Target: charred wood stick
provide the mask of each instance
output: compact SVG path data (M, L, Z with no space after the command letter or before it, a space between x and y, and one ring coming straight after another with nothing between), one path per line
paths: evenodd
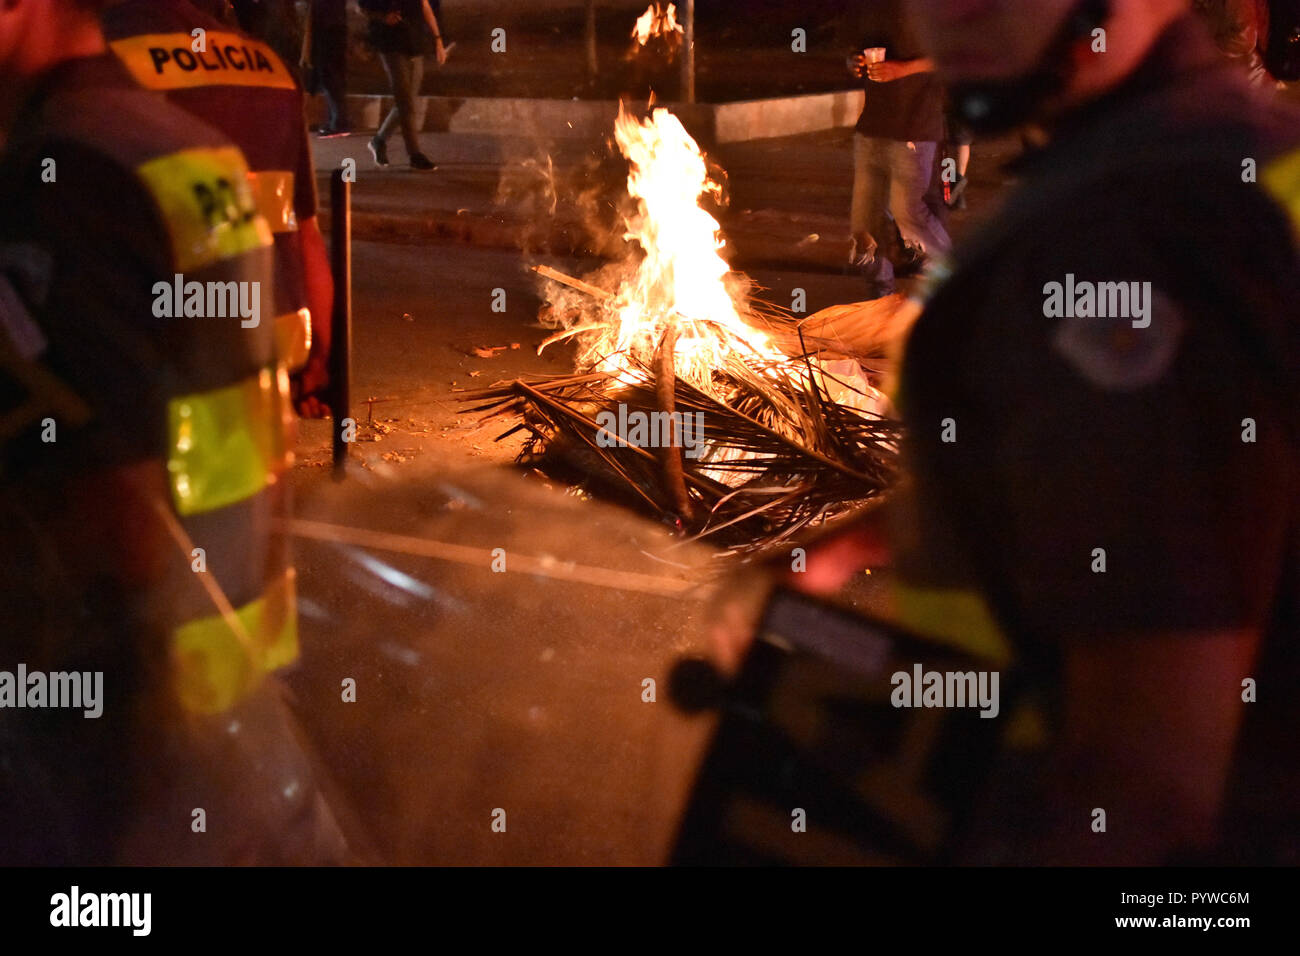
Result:
M554 412L581 427L582 433L589 433L593 436L605 428L590 417L567 406L562 400L558 400L538 391L521 381L516 383L520 390L532 403L539 410ZM728 490L720 483L700 475L685 475L685 480L704 494L715 496L721 491ZM627 442L620 436L614 435L617 440L617 447L626 449L633 455L653 462L656 458L650 451ZM594 439L582 434L583 439L596 448Z
M589 431L594 434L604 430L602 426L586 415L570 407L562 400L558 400L539 391L522 382L517 382L518 388L538 411L551 411L581 427L584 432ZM628 448L633 454L653 460L653 454L645 449L625 442L620 439L618 447Z
M561 272L548 266L539 264L532 267L533 271L542 276L582 292L595 298L603 300L610 298L612 293Z
M850 478L861 481L868 480L869 476L846 465L800 444L764 425L751 416L744 413L722 401L713 398L687 382L685 386L688 391L715 403L737 417L745 420L754 428L799 455L808 457Z
M798 500L807 495L807 488L799 487L777 500L764 503L713 527L707 527L691 538L691 540L699 540L736 524L775 510L785 505ZM720 506L728 499L724 499L716 504L712 510L714 514Z
M578 428L574 428L570 433L579 438L602 457L603 461L619 474L631 489L641 497L653 510L662 511L661 505L650 497L635 478L617 460L614 456L602 454L597 442ZM548 423L557 435L563 430L557 420L550 419L548 412L558 412L560 417L565 418L577 425L584 425L599 429L595 424L585 417L560 403L544 404L540 393L535 393L533 406L536 414ZM643 449L628 445L635 452L653 461L653 456Z
M456 400L461 403L499 397L506 397L519 394L517 385L526 385L533 389L547 391L610 379L609 373L597 372L576 375L522 380L516 379L492 385L487 388L474 391L468 391L459 395Z
M603 328L605 326L598 324L587 324L557 332L546 338L540 343L537 349L537 354L540 355L547 346L554 343L585 332L596 330Z
M691 520L695 514L685 483L682 459L682 451L677 442L675 407L676 378L675 373L675 347L677 328L674 322L668 326L660 341L656 356L656 396L659 410L667 415L670 432L668 444L660 449L666 489L680 516L685 520Z

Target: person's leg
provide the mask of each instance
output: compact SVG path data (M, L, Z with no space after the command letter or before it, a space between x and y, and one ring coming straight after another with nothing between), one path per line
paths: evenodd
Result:
M870 187L867 163L868 149L865 137L855 131L852 138L853 160L853 179L851 195L850 220L851 237L854 243L853 256L859 255L865 251L864 246L867 235L867 210L870 197Z
M959 143L956 147L956 179L949 184L945 184L947 193L946 206L955 209L966 209L965 191L969 183L966 173L968 168L971 148L969 143ZM949 143L949 149L954 148Z
M853 139L854 161L854 176L850 216L850 226L857 257L874 255L886 221L889 181L888 157L882 153L883 141L855 133Z
M853 246L851 257L853 265L857 267L868 281L873 296L885 295L893 291L893 266L879 246L879 237L883 236L887 221L886 208L889 184L888 156L884 149L884 141L854 133L854 182L850 214L850 221Z
M943 155L946 151L946 146L943 150L936 147L932 161L930 180L924 195L923 200L938 222L947 230L949 209L945 201L945 183L943 177L944 172L943 167L945 160Z
M951 248L951 241L945 228L926 204L924 198L930 183L936 143L892 141L891 149L889 206L905 243L922 248L927 255L944 254Z
M404 58L407 75L406 94L404 102L398 102L402 114L401 121L402 133L408 158L422 155L418 138L417 117L417 98L420 92L424 70L424 58L418 55Z
M334 132L349 129L346 107L346 56L347 28L326 26L313 30L313 39L316 49L313 56L318 66L319 82L325 97L328 109L327 127Z
M389 52L380 52L379 57L389 81L390 90L394 98L394 105L381 123L375 135L375 141L384 145L401 118L400 105L407 96L406 87L409 81L409 76L403 65L404 60L409 59L401 54Z

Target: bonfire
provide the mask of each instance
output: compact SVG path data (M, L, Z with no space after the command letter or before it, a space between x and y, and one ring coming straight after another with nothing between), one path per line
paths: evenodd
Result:
M693 537L710 539L728 551L776 546L802 530L877 497L891 487L899 430L886 400L851 352L826 339L827 323L803 321L756 296L750 280L729 268L719 224L700 200L722 195L697 144L674 115L661 107L642 120L620 108L614 138L631 167L626 187L637 208L625 220L629 257L579 279L536 265L546 284L541 320L556 329L538 351L568 340L577 345L574 374L502 383L465 397L481 411L513 421L502 437L524 430L528 437L520 460L622 492Z
M634 55L637 51L650 45L654 40L663 45L670 59L675 56L682 40L683 28L676 18L676 6L672 3L653 2L638 18L631 33L633 44L629 55Z

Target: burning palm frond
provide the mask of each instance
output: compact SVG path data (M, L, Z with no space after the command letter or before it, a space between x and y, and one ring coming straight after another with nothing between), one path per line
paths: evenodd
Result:
M901 433L893 421L828 399L817 375L784 373L773 379L757 380L742 362L734 361L717 373L732 397L725 401L679 378L674 381L673 402L676 421L696 421L700 427L687 448L676 444L690 509L683 509L666 478L664 462L656 450L627 441L615 424L618 420L663 421L664 412L652 368L636 366L631 382L601 372L501 384L463 397L477 411L516 422L500 438L525 430L530 434L520 460L592 482L673 522L693 537L710 539L726 549L743 550L777 545L808 525L838 515L885 492L893 483L895 450Z
M700 204L701 197L722 195L698 147L675 117L660 108L643 122L620 110L614 136L630 164L628 192L638 205L624 223L636 255L579 280L542 265L535 269L552 282L542 318L558 329L541 346L569 340L576 344L579 374L500 384L463 397L479 411L514 421L506 434L529 433L521 459L542 462L620 491L693 535L735 550L776 545L804 528L883 494L892 484L899 428L889 417L890 403L869 381L857 359L888 353L887 342L908 324L900 301L816 315L802 321L753 297L720 254L724 246L717 221Z

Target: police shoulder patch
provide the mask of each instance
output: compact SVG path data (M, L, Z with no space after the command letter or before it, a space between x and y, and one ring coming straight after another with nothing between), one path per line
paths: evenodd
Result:
M176 270L185 272L222 259L227 259L272 243L271 229L259 212L249 186L247 168L242 154L235 146L225 147L188 149L151 159L140 165L136 171L157 202L168 229Z

